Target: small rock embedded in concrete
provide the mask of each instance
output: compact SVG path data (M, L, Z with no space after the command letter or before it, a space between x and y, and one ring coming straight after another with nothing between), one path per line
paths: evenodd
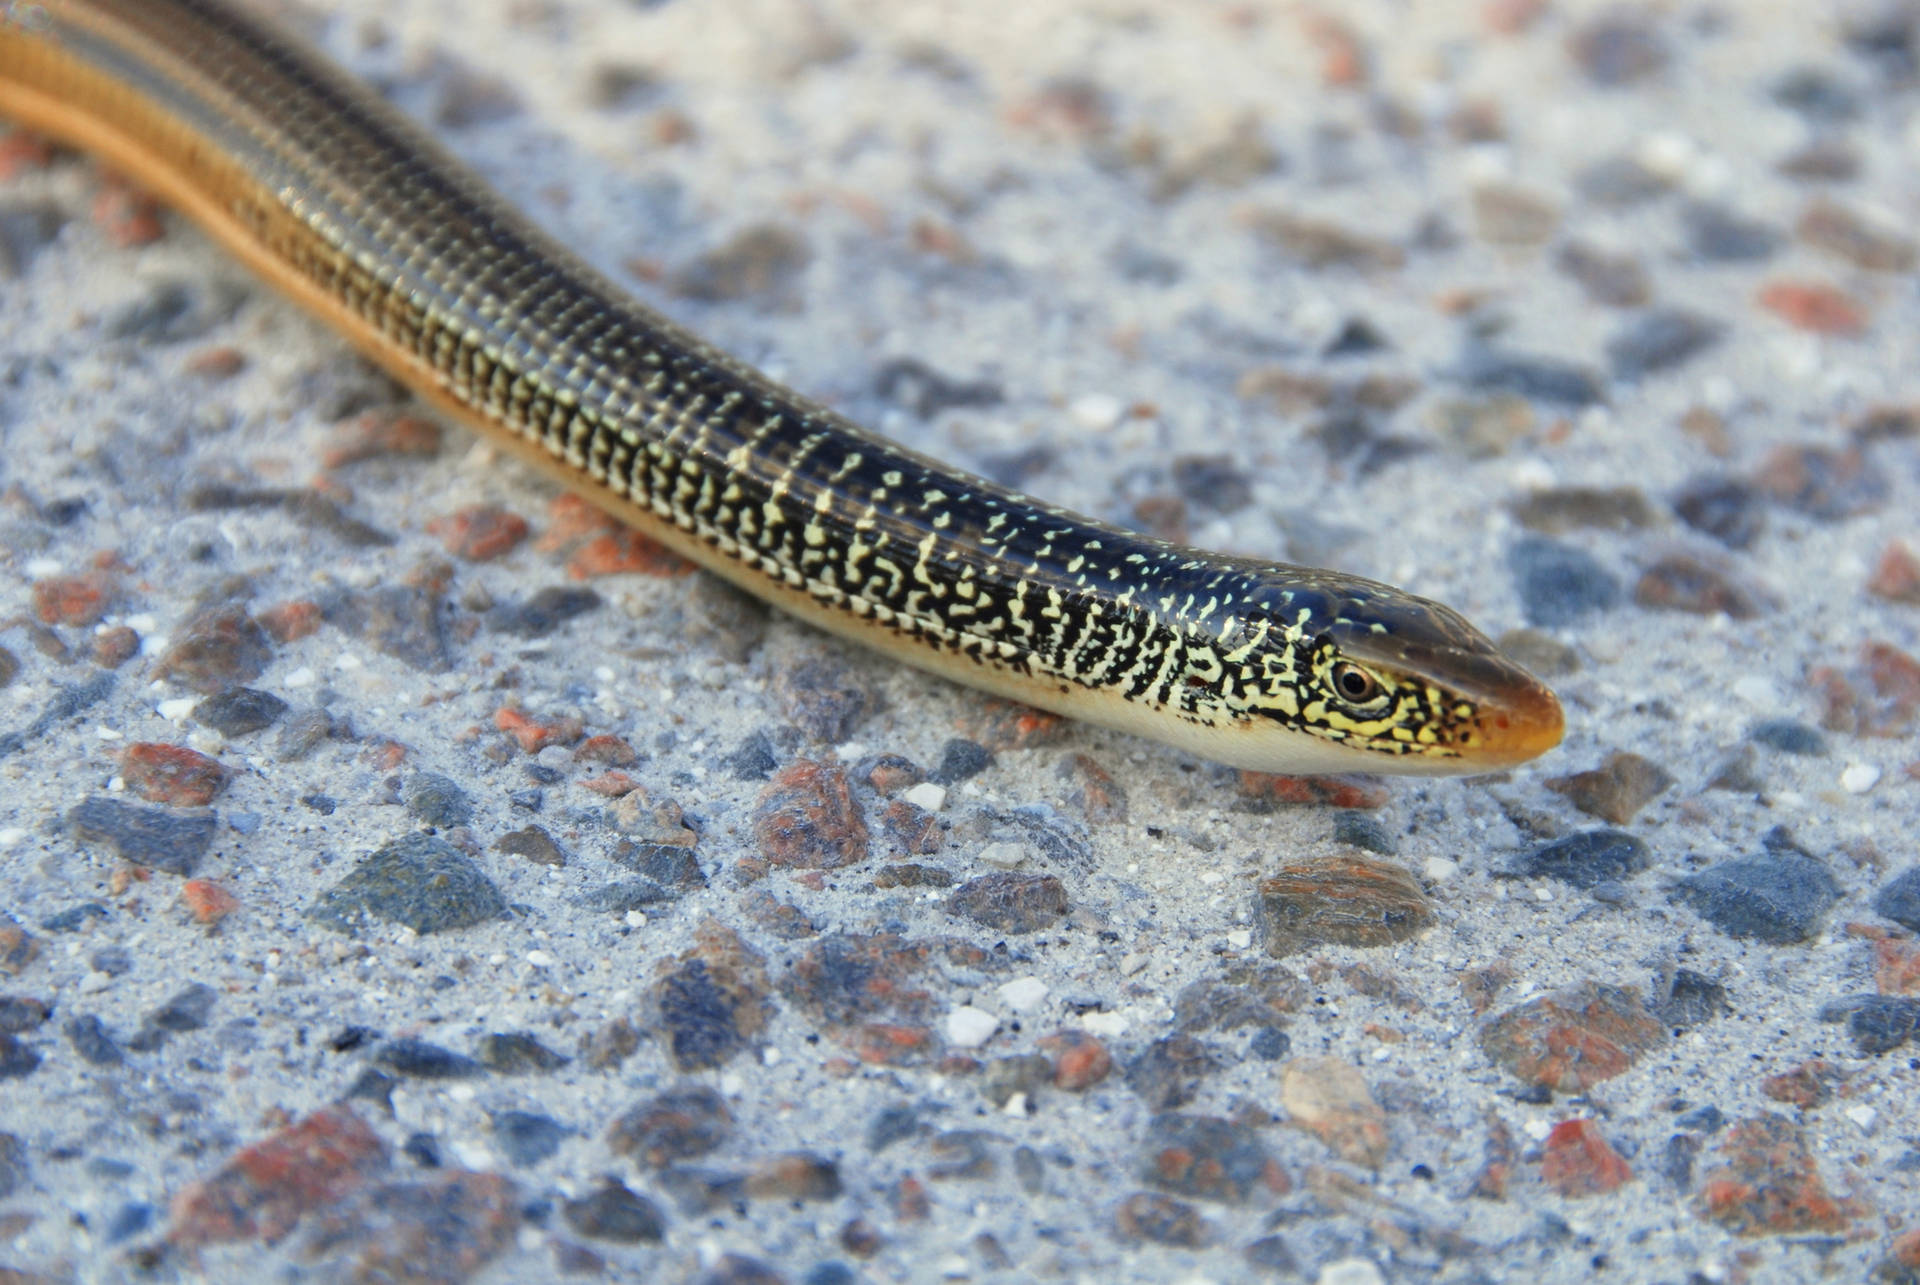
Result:
M1628 85L1659 72L1666 67L1669 57L1665 42L1654 27L1651 18L1638 12L1621 10L1606 13L1585 23L1567 36L1567 52L1576 65L1601 87L1616 88Z
M408 780L401 799L408 813L427 825L444 828L467 824L474 815L473 803L464 790L450 778L437 773L422 772L413 774Z
M497 609L490 615L489 622L496 631L526 638L542 638L551 634L567 621L599 607L603 600L597 592L587 588L553 586L539 591L523 602Z
M1384 1113L1374 1098L1360 1070L1342 1059L1327 1057L1297 1058L1283 1065L1280 1100L1291 1121L1313 1133L1345 1161L1377 1170L1390 1149Z
M217 818L211 813L174 813L96 795L69 810L67 821L80 840L110 846L121 859L135 865L146 866L182 876L192 875L211 845L217 828Z
M512 1110L495 1113L490 1121L493 1144L507 1163L516 1167L532 1167L554 1155L572 1131L558 1121L545 1114Z
M1664 307L1651 309L1632 320L1608 339L1604 348L1614 378L1632 382L1679 365L1716 345L1726 334L1725 324L1686 309Z
M1162 1113L1150 1120L1139 1180L1178 1196L1242 1205L1262 1192L1278 1196L1289 1190L1292 1184L1251 1127L1220 1117Z
M842 1183L836 1162L810 1152L798 1151L771 1157L756 1164L745 1176L745 1191L750 1198L795 1201L836 1199L842 1192Z
M234 1155L218 1172L186 1189L175 1201L169 1242L184 1249L255 1238L270 1244L284 1238L304 1215L335 1204L389 1168L387 1147L349 1107L336 1105L321 1110Z
M162 745L153 741L136 741L121 753L121 777L132 791L150 803L164 803L170 807L206 807L233 776L220 761L183 745Z
M999 1019L992 1013L967 1005L960 1005L949 1011L944 1022L944 1031L948 1044L954 1048L971 1049L983 1046L999 1028Z
M1584 550L1540 537L1526 537L1516 542L1509 554L1509 563L1528 623L1541 627L1559 628L1577 624L1588 616L1614 607L1621 597L1620 583Z
M1752 619L1764 613L1768 604L1763 594L1742 584L1728 571L1706 559L1687 553L1674 553L1661 557L1644 570L1634 588L1634 602L1649 609L1679 611L1697 615L1723 615L1736 620Z
M0 1032L16 1034L36 1029L45 1024L51 1016L52 1008L46 1001L24 996L0 995Z
M1561 248L1556 257L1556 266L1579 283L1592 303L1613 307L1640 307L1653 297L1648 274L1639 256L1629 252L1615 252L1587 242L1571 240Z
M1617 825L1626 824L1648 803L1673 786L1674 778L1661 766L1641 756L1628 752L1616 752L1609 755L1599 768L1546 781L1547 787L1565 796L1581 811Z
M963 739L955 739L947 742L943 747L940 761L929 774L928 779L938 785L952 787L973 777L993 765L994 759L992 751L977 742Z
M1915 241L1892 227L1878 225L1857 212L1829 198L1819 197L1809 203L1796 225L1795 232L1799 239L1808 245L1838 257L1859 269L1876 272L1903 273L1913 269L1918 251Z
M563 1202L561 1209L562 1217L576 1234L620 1244L659 1243L667 1230L664 1217L653 1201L632 1191L616 1179L608 1178L591 1195Z
M461 509L426 523L427 532L438 537L452 556L472 561L488 561L504 556L515 548L528 535L529 527L525 519L510 511L495 505L478 505Z
M775 939L789 941L800 940L813 936L818 930L818 926L807 912L793 903L783 902L764 889L753 889L742 895L737 904L745 916Z
M835 1039L866 1060L893 1066L917 1061L929 1051L934 1037L929 1024L936 1007L923 979L933 945L887 933L859 935L834 933L819 938L792 964L781 983L781 991Z
M1031 933L1051 926L1065 916L1069 907L1067 893L1061 881L1053 876L1006 871L981 876L963 884L951 894L946 905L949 913L959 915L997 931L1017 935Z
M1378 819L1357 811L1340 811L1335 814L1333 836L1336 842L1373 852L1383 856L1394 856L1397 852L1397 843Z
M1221 1062L1209 1045L1189 1035L1173 1035L1153 1042L1126 1066L1124 1078L1127 1085L1154 1111L1169 1111L1184 1105L1197 1095L1202 1080L1220 1068Z
M193 710L191 716L195 721L233 739L263 730L278 721L289 709L285 701L270 693L247 687L230 687L201 701Z
M566 853L542 826L530 825L500 836L493 844L494 850L521 857L539 864L555 868L564 868L567 863Z
M319 898L306 914L315 921L342 933L355 934L369 917L403 925L422 935L467 927L505 915L508 906L496 886L471 859L438 837L416 832L383 847L361 859L347 875Z
M1821 1017L1827 1019L1835 1007L1842 1008L1849 1035L1862 1055L1871 1056L1890 1051L1907 1042L1920 1027L1920 1000L1884 995L1869 995L1823 1009Z
M1541 1172L1542 1181L1561 1196L1571 1198L1605 1194L1614 1190L1632 1177L1629 1166L1606 1140L1592 1119L1573 1119L1556 1124L1545 1141Z
M1137 1193L1124 1199L1115 1212L1115 1233L1121 1240L1197 1249L1207 1244L1213 1237L1213 1229L1192 1205L1158 1193Z
M324 710L316 708L302 711L288 719L275 739L274 752L276 758L283 762L295 762L305 758L334 733L335 728L331 716Z
M1683 1029L1698 1026L1731 1011L1726 987L1692 970L1679 968L1656 981L1649 1009L1668 1027Z
M1083 1091L1104 1080L1112 1072L1113 1060L1105 1046L1098 1038L1087 1032L1075 1029L1064 1029L1042 1037L1038 1042L1039 1049L1053 1059L1053 1085L1070 1093Z
M1760 492L1738 478L1706 477L1689 482L1673 499L1675 513L1690 527L1712 537L1732 549L1748 549L1765 526L1765 511Z
M1752 484L1762 494L1776 503L1818 521L1830 523L1880 510L1884 505L1890 488L1886 474L1858 445L1839 448L1817 445L1796 446L1785 443L1770 450L1752 475Z
M1548 877L1585 889L1612 880L1622 880L1650 867L1651 853L1640 839L1623 831L1602 829L1572 835L1529 853L1516 864L1515 873L1523 877Z
M372 1058L376 1064L399 1075L425 1080L441 1080L473 1078L484 1074L484 1068L476 1060L429 1042L414 1038L402 1038L389 1041L376 1050Z
M18 1079L29 1075L40 1066L42 1059L40 1054L31 1046L14 1034L0 1032L0 1080Z
M779 761L771 741L764 731L755 731L747 736L724 762L735 780L765 780L778 768Z
M1896 540L1888 543L1882 551L1867 585L1868 592L1879 598L1908 605L1920 605L1920 557L1902 542ZM0 662L0 688L5 686L4 662Z
M1310 994L1305 980L1283 967L1238 963L1229 966L1222 978L1197 980L1182 989L1173 999L1175 1028L1185 1033L1283 1024L1307 1003Z
M845 770L835 765L799 759L778 773L757 801L754 814L754 835L762 854L775 865L833 870L866 859L869 849L869 833L857 801L853 798Z
M1862 645L1859 666L1845 671L1824 664L1809 671L1806 681L1820 694L1825 706L1821 724L1829 730L1867 737L1895 737L1907 734L1920 719L1920 661L1889 643L1876 640Z
M533 1036L522 1033L489 1033L481 1038L476 1048L476 1060L489 1070L504 1074L523 1074L552 1072L567 1064L568 1058L548 1048Z
M1061 762L1055 774L1067 785L1065 801L1071 807L1079 811L1092 826L1125 822L1128 816L1127 796L1124 789L1109 772L1087 754L1072 754Z
M788 715L809 739L829 745L841 744L878 706L878 694L848 666L829 660L807 660L781 671L776 687Z
M1829 1194L1801 1127L1778 1115L1764 1114L1733 1124L1721 1145L1723 1167L1708 1174L1701 1185L1704 1216L1737 1235L1838 1233L1846 1231L1858 1210L1855 1202Z
M226 603L204 608L180 624L169 647L154 665L154 676L168 678L203 694L212 695L260 676L273 656L267 635L239 604Z
M1755 724L1747 734L1752 741L1787 753L1805 757L1824 757L1828 752L1827 740L1818 730L1800 722L1786 719L1771 719Z
M1488 1056L1526 1083L1569 1094L1584 1091L1631 1068L1641 1056L1667 1043L1667 1028L1649 1012L1637 991L1588 981L1556 994L1528 1001L1490 1020L1481 1028L1479 1043Z
M763 1031L772 1011L763 959L730 929L711 917L695 929L695 946L673 960L665 961L649 994L672 1061L683 1072L715 1068L732 1059Z
M1640 488L1629 486L1611 487L1568 486L1534 490L1510 506L1517 522L1531 530L1547 534L1559 534L1580 529L1601 529L1619 531L1639 530L1655 524L1659 516Z
M721 1095L705 1085L688 1085L666 1091L643 1102L618 1117L608 1130L607 1145L615 1154L632 1156L637 1162L655 1169L708 1153L723 1144L732 1133L733 1119Z
M1351 854L1296 862L1256 885L1254 919L1265 952L1279 958L1323 944L1378 946L1406 939L1427 928L1433 917L1433 905L1411 873L1396 865Z
M378 1183L358 1190L341 1203L318 1213L303 1230L291 1255L320 1280L457 1282L482 1273L490 1262L511 1247L523 1221L524 1196L510 1179L497 1173L449 1169L422 1181Z
M148 1016L145 1023L150 1027L173 1033L181 1033L204 1029L208 1023L220 993L213 987L204 983L192 983L174 994Z
M1780 233L1772 227L1738 214L1718 204L1701 202L1688 205L1681 213L1688 249L1699 260L1709 263L1748 263L1766 260L1776 252L1782 240Z
M1888 882L1876 893L1872 904L1875 912L1916 932L1920 932L1920 865L1908 869Z
M1486 393L1508 393L1537 402L1568 407L1584 407L1603 401L1603 383L1587 368L1569 363L1476 345L1465 349L1451 377L1467 388Z
M1720 863L1681 880L1672 891L1671 900L1688 905L1723 932L1735 938L1752 938L1772 944L1791 944L1813 937L1827 909L1840 896L1839 884L1822 863L1798 853L1779 851Z
M1832 1100L1836 1092L1844 1086L1848 1077L1844 1071L1823 1059L1815 1058L1802 1063L1786 1072L1764 1078L1760 1083L1761 1093L1771 1099L1809 1111Z
M96 1015L86 1014L70 1018L64 1025L63 1032L77 1055L90 1065L104 1067L122 1065L126 1055L103 1022Z

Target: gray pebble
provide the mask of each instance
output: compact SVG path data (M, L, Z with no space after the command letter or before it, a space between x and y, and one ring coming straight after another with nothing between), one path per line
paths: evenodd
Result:
M124 1054L116 1040L97 1016L89 1014L73 1017L64 1025L64 1033L78 1056L91 1065L103 1067L121 1065L125 1059Z
M271 693L246 687L233 687L221 692L199 703L192 712L193 720L231 739L263 730L278 721L289 710L287 703Z
M1755 939L1773 944L1792 944L1812 937L1826 910L1839 896L1839 886L1823 864L1809 857L1777 850L1760 856L1721 862L1681 881L1670 893L1671 900L1689 905L1728 936Z
M1781 241L1779 233L1763 224L1739 216L1721 206L1707 203L1695 203L1686 207L1682 214L1688 247L1692 254L1701 260L1714 263L1753 262L1771 258Z
M1588 615L1613 608L1621 597L1620 583L1586 551L1561 542L1530 536L1516 542L1509 554L1509 562L1528 622L1540 627L1562 627L1576 623Z
M79 840L106 845L131 864L152 867L172 874L190 876L212 844L218 820L212 812L176 812L138 805L97 795L75 806L67 815L69 825Z
M1748 734L1752 741L1793 755L1807 757L1824 757L1828 752L1827 740L1818 730L1800 722L1788 719L1771 719L1753 725Z
M551 1117L540 1113L511 1110L494 1114L491 1121L493 1142L507 1162L516 1167L531 1167L549 1158L556 1153L572 1130Z
M1879 890L1872 903L1876 913L1920 933L1920 867L1913 867L1892 879Z
M1554 878L1578 888L1591 889L1606 881L1624 879L1649 867L1652 858L1645 844L1634 835L1615 829L1599 829L1569 836L1529 853L1516 864L1514 873L1521 876Z
M602 602L600 595L591 589L566 587L549 587L538 592L524 602L497 609L490 619L491 626L498 631L526 638L545 637L567 621L600 606Z
M422 772L414 774L408 781L403 796L404 806L411 815L430 826L445 828L466 824L472 819L474 811L470 798L462 788L449 777L435 773Z
M347 876L323 894L307 913L310 918L339 932L354 933L367 916L402 924L421 934L453 930L504 916L508 905L497 887L472 860L441 838L416 832L395 841L361 859Z
M484 1068L475 1060L424 1040L412 1038L401 1038L384 1043L374 1054L372 1060L376 1065L399 1075L420 1079L455 1079L470 1078L484 1074Z
M1622 380L1635 381L1649 374L1677 366L1718 343L1726 332L1725 324L1686 309L1656 308L1641 314L1609 338L1605 350L1613 375Z
M313 708L302 711L286 721L275 741L274 752L276 758L284 763L304 759L334 733L332 717L323 709Z

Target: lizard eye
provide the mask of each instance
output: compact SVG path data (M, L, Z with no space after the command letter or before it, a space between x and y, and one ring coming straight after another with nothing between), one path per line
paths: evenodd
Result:
M1381 694L1382 686L1375 676L1361 666L1348 662L1340 662L1334 666L1331 672L1331 679L1335 689L1343 699L1356 704L1364 704Z

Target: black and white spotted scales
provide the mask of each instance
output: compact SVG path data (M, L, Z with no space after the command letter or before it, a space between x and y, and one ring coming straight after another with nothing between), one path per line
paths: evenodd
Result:
M567 482L749 589L906 660L1082 717L1155 735L1232 763L1309 770L1372 764L1391 770L1458 771L1496 762L1513 719L1559 718L1551 696L1452 610L1377 583L1330 572L1221 557L1143 537L1020 496L907 451L786 390L634 301L498 201L429 139L324 60L231 5L216 0L91 0L53 9L44 65L19 35L0 35L0 76L74 76L74 63L100 73L99 104L192 190L221 192L231 219L276 264L362 326L361 346L482 428L532 447ZM111 95L145 96L134 111Z

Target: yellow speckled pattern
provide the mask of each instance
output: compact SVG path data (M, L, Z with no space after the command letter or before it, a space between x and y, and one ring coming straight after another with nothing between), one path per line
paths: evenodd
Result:
M788 391L628 297L493 197L478 180L367 90L230 0L72 0L12 8L0 24L0 113L102 154L184 210L257 271L323 317L424 396L662 542L801 617L958 681L1175 744L1226 763L1277 771L1363 770L1441 773L1493 770L1533 757L1559 742L1563 720L1555 697L1452 610L1374 582L1320 570L1221 557L1143 537L1020 496L907 451Z

